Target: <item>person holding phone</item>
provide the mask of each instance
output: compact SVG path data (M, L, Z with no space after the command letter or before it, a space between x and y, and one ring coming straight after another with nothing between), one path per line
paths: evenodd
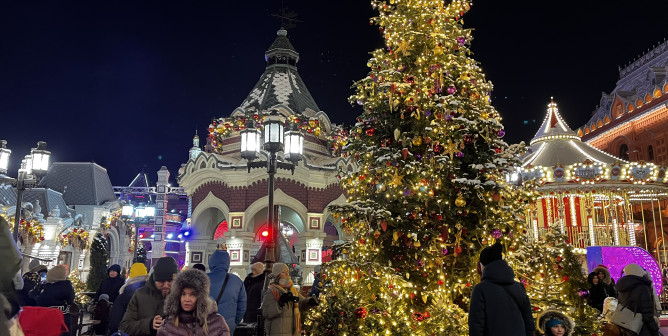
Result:
M296 336L301 334L301 319L300 310L304 310L317 305L317 301L314 297L306 298L300 294L294 286L289 274L289 267L284 263L275 263L270 274L271 283L263 298L262 307L262 312L265 319L265 328L267 336Z

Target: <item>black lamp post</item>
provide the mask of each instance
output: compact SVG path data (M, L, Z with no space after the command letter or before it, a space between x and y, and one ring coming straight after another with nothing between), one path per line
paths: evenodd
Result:
M268 183L268 211L267 220L269 228L269 234L265 257L265 272L270 273L277 257L274 252L277 241L278 226L275 219L274 208L274 186L275 174L278 168L289 170L294 174L294 170L303 153L303 135L294 124L290 130L284 132L284 121L277 110L273 110L263 121L263 139L261 139L261 133L255 126L252 120L248 122L245 129L241 131L241 156L248 160L248 172L253 168L259 168L266 167L269 176ZM263 140L263 148L268 154L268 161L254 161L258 156L261 140ZM277 161L277 153L284 150L285 158L290 162Z
M15 217L15 221L13 231L13 238L18 244L18 235L21 216L23 192L28 188L34 187L37 182L37 176L47 173L51 154L46 148L46 142L40 141L37 144L37 148L33 148L30 155L26 155L22 162L16 179L6 176L8 169L9 157L12 150L6 149L6 140L0 140L0 180L16 185L17 193Z

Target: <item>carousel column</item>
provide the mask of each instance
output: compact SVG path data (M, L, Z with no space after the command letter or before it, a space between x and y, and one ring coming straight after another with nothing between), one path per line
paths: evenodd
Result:
M152 265L154 265L157 260L165 255L165 243L164 239L165 225L164 217L167 210L167 202L168 182L170 174L168 169L164 165L157 173L158 175L156 199L156 207L154 227L154 239L152 245Z
M609 218L611 219L613 232L614 244L617 246L621 245L620 244L619 233L619 228L617 214L615 207L614 195L613 194L611 190L608 194L609 202L608 201Z

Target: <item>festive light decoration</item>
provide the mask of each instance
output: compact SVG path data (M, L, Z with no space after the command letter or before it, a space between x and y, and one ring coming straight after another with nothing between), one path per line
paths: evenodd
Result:
M19 229L19 242L24 245L32 245L44 241L44 227L37 219L33 218L29 220L21 219ZM14 225L14 218L9 219L4 214L0 215L9 223L10 232L13 231Z
M343 149L360 168L354 172L340 171L341 182L347 196L348 204L329 208L345 232L353 237L352 242L336 249L332 260L321 269L324 287L319 306L307 312L304 323L308 335L466 335L468 300L478 278L476 266L480 250L498 240L510 251L516 249L523 229L519 215L522 210L521 193L505 185L505 176L516 171L521 146L509 147L500 137L505 135L499 114L490 104L491 83L487 81L477 62L470 57L471 30L463 28L461 17L470 9L471 1L453 0L444 5L442 0L372 0L371 4L380 14L370 22L378 25L386 46L373 51L368 64L370 73L355 84L356 92L349 100L362 106L363 110L350 132L351 136Z
M107 216L103 216L100 221L100 225L103 230L107 230L111 228L113 226L117 226L121 225L119 221L122 221L121 214L122 216L122 209L120 208L113 211Z
M522 244L517 250L506 258L514 269L516 277L525 287L535 312L541 312L547 309L557 309L569 315L575 320L576 328L574 335L593 335L599 332L600 323L597 319L598 311L587 305L584 299L586 295L582 292L582 288L590 288L581 270L582 264L573 247L566 242L566 238L557 227L553 227L539 240L534 242Z
M82 251L88 248L88 243L89 233L85 229L81 228L70 228L58 238L62 247L66 247L70 245L76 249Z
M92 298L85 294L86 290L86 284L80 279L80 275L76 269L72 270L68 276L68 278L72 283L75 293L75 303L82 307L92 302Z
M296 124L300 130L326 141L331 151L337 155L341 154L342 149L348 140L349 134L347 129L342 126L336 126L329 132L325 132L320 123L317 119L307 117L301 114L294 114L286 122L286 124ZM235 116L231 117L214 119L209 126L209 135L212 144L217 152L221 153L224 139L233 135L246 128L248 120L245 116ZM262 131L264 117L269 114L260 114L256 113L251 117L257 129Z

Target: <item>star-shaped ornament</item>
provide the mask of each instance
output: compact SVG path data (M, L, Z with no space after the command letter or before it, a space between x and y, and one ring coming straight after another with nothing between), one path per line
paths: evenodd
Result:
M411 54L410 51L412 48L409 42L405 40L402 40L398 45L397 51L400 52L402 52L404 56L407 56Z
M394 174L391 178L391 180L390 184L396 187L399 187L402 183L402 182L404 175L399 175L398 173L398 169L395 169Z
M448 139L447 143L443 144L442 143L443 149L443 153L450 155L451 161L453 158L455 153L459 152L458 146L456 144L452 143L452 141Z

